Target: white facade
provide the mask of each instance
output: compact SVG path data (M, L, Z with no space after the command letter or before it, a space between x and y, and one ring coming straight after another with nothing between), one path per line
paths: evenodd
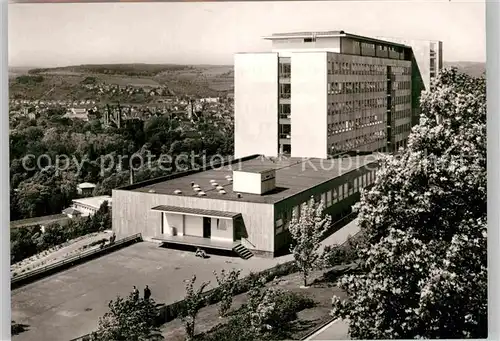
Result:
M291 157L316 157L323 158L327 157L327 52L302 51L298 52L287 51L284 56L291 57L292 63L293 82L291 82L291 91L292 95L290 99L280 99L279 92L278 65L282 53L252 53L236 54L235 59L235 157L239 158L255 154L260 154L268 156L278 156L279 152L278 113L278 105L282 103L290 103L294 128L288 137L293 145Z
M278 53L250 53L248 54L236 54L234 62L234 86L235 98L234 102L235 118L235 157L239 158L255 154L260 154L268 156L278 156L278 148Z
M293 79L291 83L291 122L293 122L293 127L291 130L291 157L306 157L327 158L327 123L328 114L327 91L327 77L328 75L327 52L300 52L291 54L291 72Z
M102 204L107 201L109 206L112 207L112 198L109 196L96 196L98 197L93 197L77 199L72 200L73 204L72 203L72 208L81 212L82 216L87 216L95 214L99 209Z

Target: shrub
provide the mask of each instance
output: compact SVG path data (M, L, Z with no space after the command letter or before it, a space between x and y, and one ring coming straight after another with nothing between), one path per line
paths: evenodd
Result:
M237 283L238 278L242 270L232 270L228 273L223 269L219 275L215 270L214 272L218 285L218 290L216 291L220 300L220 304L218 309L219 315L222 317L226 315L232 305L232 301L235 290Z
M241 341L268 340L283 339L279 334L282 329L286 330L289 323L297 318L297 313L304 309L312 307L315 303L311 299L299 294L279 289L270 288L263 290L262 282L255 281L256 287L252 288L250 295L248 304L236 315L232 316L227 323L218 325L207 332L197 337L198 341L232 341L236 340ZM256 328L249 328L249 321L252 321Z
M155 303L153 299L148 300L138 299L131 294L126 298L118 297L113 301L108 304L109 310L104 316L99 319L99 326L96 332L92 333L91 338L92 341L100 341L123 340L133 341L148 340L158 340L163 339L160 334L160 331L156 323L158 316L158 311Z
M339 265L352 263L359 259L359 253L360 249L364 246L364 237L362 233L357 234L357 235L349 237L345 243L340 245L327 245L324 249L322 255L322 259L321 263L323 268L330 268Z
M248 321L239 315L231 317L227 323L222 325L218 325L207 332L198 336L196 340L203 341L255 341L255 335L249 327L248 329Z

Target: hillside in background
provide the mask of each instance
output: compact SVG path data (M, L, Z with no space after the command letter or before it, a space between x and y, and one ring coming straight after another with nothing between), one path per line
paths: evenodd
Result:
M221 65L186 65L164 64L114 64L110 65L85 65L51 68L9 68L10 83L9 88L11 95L15 97L37 99L45 97L50 93L50 99L84 98L89 96L81 85L90 77L98 83L105 83L111 85L147 87L153 88L162 86L166 87L174 93L184 95L216 96L221 93L233 92L233 67Z
M216 96L220 94L233 92L234 82L233 65L190 65L168 64L103 64L101 65L84 65L50 68L29 68L25 67L9 68L9 74L10 82L9 87L11 96L19 98L36 99L44 98L48 96L52 99L66 99L70 98L83 99L90 96L82 85L90 76L98 83L103 83L111 85L146 87L154 88L162 86L168 88L173 94L184 95ZM460 71L476 77L481 76L485 70L485 63L475 62L444 62L444 67L456 66Z
M486 70L486 64L483 62L462 62L459 61L455 62L445 62L443 63L445 68L452 67L457 67L459 71L460 71L474 77L480 77Z

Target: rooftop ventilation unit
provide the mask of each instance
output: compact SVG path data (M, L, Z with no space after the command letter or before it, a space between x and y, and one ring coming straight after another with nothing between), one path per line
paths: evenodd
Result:
M197 184L192 185L193 188L197 188L201 187Z
M217 180L212 180L214 179L210 180L210 183L215 183L216 181Z
M213 181L212 186L217 187L218 185L218 183L214 182Z
M243 170L233 171L233 175L234 179L233 184L233 191L261 195L268 193L276 188L276 173L275 169L271 168L258 167L254 167L246 170L244 168Z
M201 191L197 193L199 194L197 195L202 196L206 196L206 193L202 191Z
M198 187L194 187L194 189L193 187L194 191L199 192L202 190Z
M226 175L225 178L231 178L231 175Z
M151 189L147 192L151 193L155 193L157 192L153 189Z
M217 190L223 190L224 188L224 187L219 185L219 186L216 187Z
M222 194L226 194L226 191L222 189L223 190L219 190L219 193Z
M241 198L243 196L239 193L237 193L237 198Z
M174 191L174 194L182 194L182 191L177 189L177 190Z

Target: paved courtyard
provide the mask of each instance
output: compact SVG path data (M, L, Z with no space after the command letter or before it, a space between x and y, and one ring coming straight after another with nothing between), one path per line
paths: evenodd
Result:
M196 274L199 282L215 279L212 272L216 270L236 268L242 269L242 274L248 274L251 270L258 271L272 266L280 261L253 257L246 261L239 258L216 256L206 259L195 258L194 253L162 248L153 243L143 242L128 247L17 289L12 292L12 319L18 323L27 324L29 330L16 336L15 340L57 340L66 341L95 330L97 319L107 311L107 302L118 295L125 295L132 291L133 284L137 286L141 292L146 284L151 288L153 298L158 302L171 303L183 297L185 286L183 281Z
M141 292L146 284L151 288L153 298L158 302L171 303L182 298L185 290L184 281L196 273L198 283L207 280L215 281L213 270L237 268L242 270L242 276L252 271L259 271L293 259L290 255L273 259L253 257L248 260L233 257L213 256L208 259L195 258L194 253L162 248L153 243L142 242L112 253L12 291L12 320L27 325L28 330L14 337L14 340L67 341L90 332L96 328L98 318L107 312L107 303L118 295L127 295L132 289L133 285L137 286ZM355 234L359 228L352 222L325 240L324 244L342 243L349 234Z

